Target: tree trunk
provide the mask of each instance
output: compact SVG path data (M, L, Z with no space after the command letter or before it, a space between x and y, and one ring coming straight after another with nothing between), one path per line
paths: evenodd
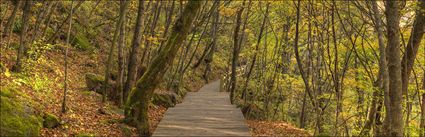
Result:
M416 11L416 16L413 25L408 43L406 46L405 50L405 54L404 54L401 62L402 68L402 91L404 96L408 97L408 90L409 78L411 74L415 60L419 47L420 44L423 38L422 38L425 31L425 0L418 0L418 8ZM406 106L410 106L407 100L406 102Z
M124 19L120 27L120 32L118 42L118 73L116 89L117 89L117 94L116 92L117 97L116 100L119 106L122 106L123 104L123 93L124 71L125 73L124 68L125 68L124 63L124 52L123 48L125 48L125 23L126 18L124 15ZM120 0L120 10L125 10L122 8L127 8L126 2L127 2L126 0L122 0L121 2Z
M206 83L209 83L209 73L211 70L211 63L213 60L214 53L216 49L217 44L217 40L218 34L217 34L219 27L219 17L220 19L219 9L216 5L213 17L212 32L212 38L211 47L207 56L205 60L206 66L203 76ZM216 0L217 5L221 5L220 4L220 0Z
M242 100L243 98L246 102L246 93L248 85L251 75L253 71L253 69L256 63L257 58L257 54L259 50L259 47L263 33L265 26L269 11L269 4L271 3L267 3L266 8L266 12L263 18L263 20L260 29L259 36L258 34L255 50L253 58L252 56L252 61L248 71L246 75L246 80L244 84L244 87L242 91Z
M3 36L9 36L9 34L11 30L13 27L13 25L15 21L16 16L19 10L19 8L22 2L20 0L18 1L17 2L13 10L11 15L10 15L6 24L5 25Z
M299 36L299 27L301 20L300 9L301 7L300 6L301 0L298 0L296 5L297 10L296 13L297 17L296 20L295 35L294 44L293 44L295 56L298 67L299 70L304 83L306 93L310 99L313 107L316 114L316 129L319 133L320 135L323 131L322 130L322 117L321 119L322 113L319 107L320 104L316 104L317 100L313 94L309 83L308 80L308 78L303 69L304 68L300 57L298 48Z
M69 13L68 16L66 18L61 24L47 41L48 43L52 43L57 37L57 36L62 29L62 28L65 24L71 17ZM82 4L83 3L85 2L83 1L79 1L79 3L74 7L73 12L77 12L76 11Z
M372 14L373 14L372 18L375 23L375 24L374 28L377 33L378 37L379 51L380 55L379 62L379 72L377 80L377 84L376 84L379 90L374 90L372 101L371 105L369 109L369 113L368 118L360 134L362 136L368 135L372 127L372 124L374 124L376 119L377 108L376 104L377 104L380 97L379 95L383 93L379 91L384 91L384 93L388 93L389 88L388 81L388 75L385 44L383 27L382 25L382 21L380 18L381 16L378 9L377 2L375 1L370 1L370 3L372 7Z
M42 11L37 15L37 19L35 25L34 24L34 29L33 31L34 33L31 39L31 41L37 40L38 37L40 33L39 29L41 24L43 24L45 20L47 15L50 13L53 6L57 2L53 1L52 2L48 1L45 1L45 5L46 9L42 9ZM70 12L72 12L71 10Z
M233 36L233 43L234 43L233 47L232 60L231 70L230 89L230 100L233 105L234 101L234 96L236 88L236 84L237 80L236 77L237 73L236 70L238 63L239 54L240 46L239 41L240 37L239 35L241 23L241 19L244 8L242 6L242 8L238 10L237 15L236 21L236 25Z
M59 3L60 2L54 2L54 4L52 4L53 6L50 12L48 14L47 12L47 17L45 27L43 28L40 36L43 37L44 37L49 27L50 23L52 19L52 16L57 7L58 7Z
M425 137L425 93L422 93L422 100L421 109L420 130L420 137ZM422 85L422 90L425 90L425 71L424 74Z
M18 51L17 58L16 62L12 68L13 71L17 72L21 72L22 70L22 59L24 58L25 54L26 46L27 42L26 40L28 27L29 21L31 14L30 8L31 8L32 1L28 0L29 1L25 1L23 12L22 23L22 28L20 36L20 45Z
M67 60L68 52L68 48L70 41L70 36L72 27L73 5L74 1L72 0L71 2L71 6L70 13L71 19L69 21L68 32L66 40L65 55L64 54L65 70L64 87L63 97L62 106L62 113L65 113L66 111L66 98L68 86L67 80L68 82L68 58Z
M186 5L184 11L176 21L169 38L164 46L162 51L154 58L153 63L149 66L147 70L142 77L137 81L136 85L133 89L129 95L126 103L125 110L126 121L135 124L139 132L139 136L147 136L151 135L149 130L148 111L149 102L152 94L156 87L162 80L163 76L174 59L181 45L186 38L191 27L193 21L196 15L199 11L201 5L201 1L189 1Z
M400 19L399 12L399 2L395 1L387 1L385 6L386 11L385 12L387 19L387 36L388 41L387 45L388 61L389 85L389 99L390 109L389 107L391 121L389 123L390 127L390 131L388 132L390 136L404 136L403 117L402 98L403 100L402 91L402 86L401 69L402 69L400 57L400 31L399 23Z
M334 129L335 133L334 136L341 136L339 133L339 124L340 114L342 111L342 93L340 89L340 82L338 64L339 64L338 59L338 48L335 27L335 22L334 18L336 10L336 5L335 0L333 0L332 3L331 21L332 29L332 33L334 49L334 64L333 73L331 70L333 80L334 88L336 96L336 111L335 116L336 114L335 121Z
M140 44L142 36L142 31L141 29L143 25L143 20L144 4L143 6L144 0L139 0L138 10L137 19L132 42L131 50L129 54L128 64L127 71L127 79L124 86L123 95L123 100L127 99L127 97L131 88L134 84L134 82L136 75L136 70L138 59L139 61L138 56L140 48Z
M129 1L125 1L123 8L120 9L119 15L119 19L116 24L115 30L109 51L107 60L105 70L105 78L104 76L105 81L104 81L105 83L103 87L102 102L104 103L106 102L107 94L108 87L107 86L109 81L110 75L110 70L112 66L113 52L118 39L119 33L121 29L122 24L124 23L124 20L127 10L128 9L124 7L127 7L129 3Z

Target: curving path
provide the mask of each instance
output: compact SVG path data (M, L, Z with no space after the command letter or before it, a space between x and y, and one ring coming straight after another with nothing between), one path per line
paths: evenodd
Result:
M182 103L177 105L173 108L168 109L164 117L154 132L153 136L250 136L250 131L240 110L230 103L229 93L225 92L219 92L220 82L216 81L206 85L199 90L199 92L189 92L184 99Z

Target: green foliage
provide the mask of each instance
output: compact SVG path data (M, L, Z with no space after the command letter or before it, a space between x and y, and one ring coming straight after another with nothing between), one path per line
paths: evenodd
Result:
M91 50L93 48L90 43L86 36L84 34L78 33L74 36L74 41L72 42L73 46L81 50Z
M20 19L16 19L15 24L13 24L12 28L12 32L15 33L21 33L22 31L22 20Z
M72 35L71 37L72 42L72 46L74 46L76 48L84 51L89 50L93 50L94 47L91 45L90 41L85 33L84 28L78 24L74 24L76 25L73 25L76 30Z
M30 47L29 45L29 49L27 51L28 57L31 59L36 61L37 60L42 56L46 54L46 52L53 50L57 45L53 44L45 44L40 41L34 41L34 42Z
M19 43L15 42L11 42L9 46L12 50L13 49L17 50L19 47L20 46Z

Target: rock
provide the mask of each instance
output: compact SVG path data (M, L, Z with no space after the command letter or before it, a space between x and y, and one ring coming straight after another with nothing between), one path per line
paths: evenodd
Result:
M96 92L100 94L102 94L102 89L104 85L105 81L104 83L104 78L103 76L92 73L86 73L85 78L86 82L86 86L88 90L91 90ZM108 86L108 88L112 87L112 83L114 82L110 81L107 86Z
M46 128L53 128L58 126L59 124L60 126L60 121L58 117L52 114L46 113L43 118L44 118L43 126Z
M88 90L92 90L95 91L100 89L104 82L104 78L102 76L92 73L86 73L85 78L86 82L86 86Z
M153 104L162 106L167 107L173 107L177 104L180 97L175 93L169 92L154 92L153 96L152 97L152 102Z
M105 82L104 81L104 76L92 73L86 73L85 78L86 82L86 86L88 90L94 91L100 94L103 94L103 87ZM108 89L112 89L112 88L115 83L116 82L112 81L113 80L109 81L107 85ZM110 92L112 91L108 91L108 93Z
M32 107L36 106L30 102L33 102L28 98L27 98L18 91L10 87L0 88L0 132L0 136L40 136L40 130L42 127L42 118L35 113L35 109ZM21 98L25 98L24 100Z

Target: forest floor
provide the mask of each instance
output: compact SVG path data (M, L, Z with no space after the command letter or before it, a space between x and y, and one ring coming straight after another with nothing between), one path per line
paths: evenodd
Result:
M69 49L69 83L69 89L67 95L67 113L61 113L61 106L63 94L63 63L63 47L60 46L38 54L42 55L33 61L27 62L24 73L12 73L5 75L0 75L1 80L0 85L6 87L11 86L31 97L32 101L36 102L41 105L37 109L39 114L48 113L53 114L59 117L62 125L55 128L42 128L41 136L67 136L86 135L117 136L130 135L137 136L135 128L122 124L121 120L124 118L122 110L111 102L101 103L101 95L95 92L86 90L85 78L85 74L90 72L103 74L103 57L96 55L90 52L85 52L72 48ZM294 127L284 122L274 122L247 120L253 136L304 136L309 134L305 131ZM153 132L166 111L166 107L151 105L149 109L149 117L151 128ZM11 48L2 48L1 51L0 61L5 67L10 69L14 62L16 55L16 46ZM205 83L202 81L189 81L189 86L191 91L196 91ZM102 112L99 108L104 108L107 112Z
M278 121L271 121L251 120L247 120L248 125L251 130L251 135L256 137L259 136L282 136L289 137L308 136L312 136L305 130L294 127L286 122Z

